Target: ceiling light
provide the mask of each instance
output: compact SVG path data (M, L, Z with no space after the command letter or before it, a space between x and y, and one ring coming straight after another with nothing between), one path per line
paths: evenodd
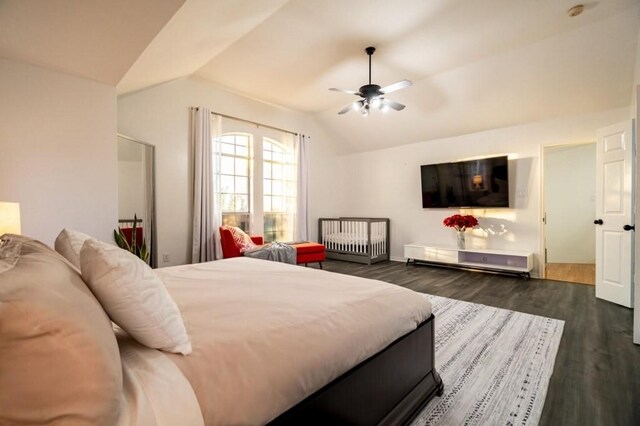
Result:
M568 13L569 17L575 17L581 14L584 10L584 6L585 5L579 4L572 7L568 10Z
M367 47L365 50L369 58L369 75L368 84L363 85L357 90L347 90L335 88L331 88L328 90L345 93L358 96L362 98L359 102L359 106L371 106L381 110L381 104L385 104L390 108L399 111L403 110L405 106L399 103L383 99L387 94L412 86L412 82L408 80L402 80L384 87L376 84L372 84L371 77L371 58L376 49L373 47ZM355 105L350 104L338 112L339 115L344 114L352 109L356 109ZM365 114L364 110L360 109L361 113ZM365 112L368 114L368 110Z
M390 109L388 105L384 104L379 108L381 112L385 113L389 111Z

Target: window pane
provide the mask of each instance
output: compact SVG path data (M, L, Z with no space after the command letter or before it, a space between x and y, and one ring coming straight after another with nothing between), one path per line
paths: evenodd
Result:
M271 193L275 195L285 195L284 193L284 189L282 181L278 181L274 180L273 182L272 180L272 189Z
M231 157L223 156L221 159L221 168L220 172L223 174L233 175L234 173L234 159Z
M263 184L263 193L266 195L271 195L272 193L272 181L269 179L264 179Z
M248 157L248 147L246 146L236 146L236 155L246 157Z
M293 165L288 165L284 167L285 171L285 178L288 180L295 180L296 177L295 168Z
M283 177L283 166L279 164L274 164L273 163L272 168L273 179L282 179Z
M231 194L221 194L221 201L222 211L226 211L228 212L233 211L233 195Z
M284 157L282 153L280 152L274 152L272 157L274 162L282 162L284 159Z
M229 143L233 144L234 142L234 136L232 135L224 135L220 137L221 141L225 143Z
M246 177L236 177L235 180L235 192L241 194L248 194L249 192L248 182L248 178Z
M291 197L295 197L296 196L297 186L297 182L293 181L287 181L287 190L286 195Z
M233 176L224 175L220 175L220 192L223 193L233 193L234 191L234 180Z
M242 212L247 212L249 211L249 207L248 196L246 195L235 195L235 211Z
M294 157L293 153L289 152L291 153L286 154L285 159L285 161L289 164L295 164Z
M232 144L226 143L222 143L221 146L221 152L224 154L234 154L234 145Z
M241 176L248 176L248 162L246 159L236 158L235 161L235 174Z
M271 151L265 150L264 150L263 154L264 160L268 161L272 159Z
M263 177L266 178L271 178L271 163L265 162L263 165Z
M272 211L283 211L283 197L275 196L273 196L272 199Z
M266 213L267 212L271 211L271 196L265 195L267 196L264 196L263 205L263 209Z
M245 232L249 232L249 223L250 215L246 213L223 213L222 218L222 224L230 226L236 226L240 228Z

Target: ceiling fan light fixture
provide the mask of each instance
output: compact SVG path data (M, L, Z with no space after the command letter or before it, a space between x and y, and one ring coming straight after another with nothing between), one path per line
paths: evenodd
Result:
M352 109L357 110L364 116L368 115L371 107L383 112L393 109L399 112L406 107L399 103L388 100L384 96L388 93L394 92L403 89L412 85L411 81L405 79L384 87L376 84L372 84L371 79L371 57L376 49L373 47L367 47L365 50L369 58L369 78L368 83L360 87L358 91L330 88L329 90L360 96L361 100L357 101L352 104L347 106L338 112L339 115L345 114Z

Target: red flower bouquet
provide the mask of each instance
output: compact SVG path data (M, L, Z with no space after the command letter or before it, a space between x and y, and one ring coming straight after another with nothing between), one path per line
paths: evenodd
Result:
M478 224L478 220L474 216L470 215L464 215L456 214L451 216L444 219L443 223L447 227L455 228L456 231L464 232L467 229L476 227Z

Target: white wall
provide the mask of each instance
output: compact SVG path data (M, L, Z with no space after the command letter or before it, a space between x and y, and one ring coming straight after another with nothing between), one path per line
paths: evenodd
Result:
M547 263L595 263L595 231L593 223L595 216L596 158L596 145L592 144L556 147L545 150L544 167L544 207L547 222L545 230L546 235Z
M442 219L458 210L446 209L425 209L421 208L420 165L425 164L460 160L480 156L488 156L508 154L510 158L510 192L513 208L463 210L477 216L483 229L468 231L467 246L530 251L539 256L540 216L540 146L595 141L595 129L627 119L628 107L605 112L499 129L401 146L389 149L343 156L340 160L346 172L346 204L342 210L353 216L389 217L391 221L391 256L398 260L403 260L403 245L411 242L447 246L455 246L455 233L442 225ZM537 266L532 273L537 274Z
M186 263L190 261L192 195L190 182L189 107L198 106L208 107L216 112L239 117L306 134L311 136L310 153L310 227L313 239L317 233L317 217L338 214L342 203L341 174L336 157L334 144L339 142L330 134L316 125L315 121L307 115L263 103L226 91L198 78L190 78L174 81L118 98L118 132L156 146L156 180L158 239L158 252L169 254L170 262L161 262L160 267Z
M117 223L116 115L116 88L80 78L0 58L0 200L21 202L22 233L51 245L62 227L76 229L111 242L112 232Z

